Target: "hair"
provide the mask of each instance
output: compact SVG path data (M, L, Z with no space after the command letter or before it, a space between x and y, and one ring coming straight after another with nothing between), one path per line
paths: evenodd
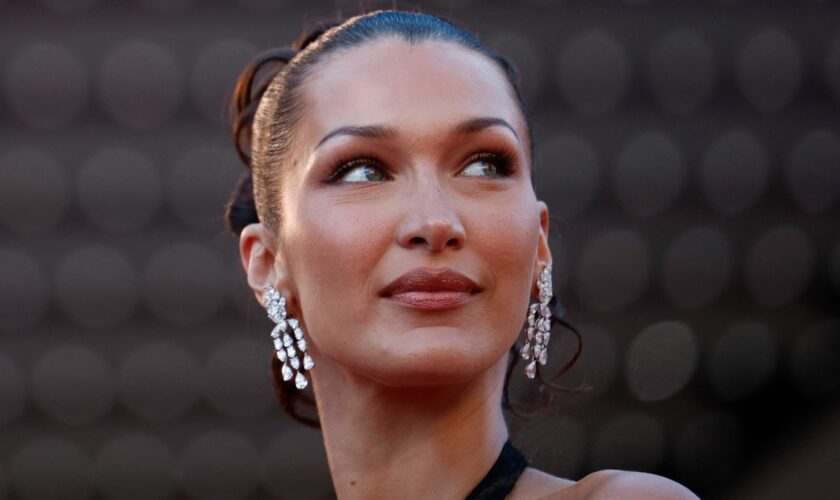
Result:
M272 48L259 54L240 74L230 102L230 121L235 148L246 168L225 208L226 224L229 231L238 237L247 224L262 222L267 226L269 234L276 234L282 222L279 199L282 168L295 163L291 153L296 129L302 114L302 91L307 79L325 59L381 38L400 40L415 45L428 41L444 41L468 48L487 57L502 69L510 85L510 94L520 109L526 126L529 158L533 164L532 123L519 87L519 77L515 65L480 42L477 38L448 20L430 14L393 10L377 10L344 19L320 22L310 31L306 31L289 47ZM298 391L291 382L284 382L280 374L281 364L272 351L271 370L276 394L282 408L295 420L313 427L320 427L319 420L299 413L299 406L308 406L317 413L314 398L306 392ZM551 398L557 392L575 392L553 383L557 377L568 371L581 353L581 338L579 332L563 319L555 296L550 303L553 319L574 333L577 339L577 351L551 380L544 380L537 369L537 378L550 389ZM522 416L512 406L508 395L510 376L518 359L518 348L514 343L504 383L503 406ZM533 186L534 178L532 166L531 179Z

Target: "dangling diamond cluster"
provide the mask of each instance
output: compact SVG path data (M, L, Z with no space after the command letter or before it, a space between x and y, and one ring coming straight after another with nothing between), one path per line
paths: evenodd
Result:
M551 312L548 304L552 297L551 266L547 265L541 272L538 279L539 303L530 304L528 311L526 333L526 341L520 351L521 358L530 362L524 370L527 377L532 379L536 376L537 362L544 366L547 361L547 347L551 334Z
M276 288L270 285L265 288L268 317L277 324L271 333L277 357L282 364L281 373L284 381L288 381L294 378L295 385L300 391L308 387L308 381L304 375L303 370L310 371L314 366L314 362L306 351L307 347L302 330L297 319L287 318L286 301ZM302 354L302 361L297 357Z

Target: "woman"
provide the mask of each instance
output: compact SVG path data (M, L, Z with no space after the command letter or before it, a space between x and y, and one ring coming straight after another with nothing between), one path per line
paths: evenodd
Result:
M241 257L249 285L275 322L273 370L282 404L299 421L317 424L294 409L311 382L337 498L694 498L688 490L664 478L645 474L603 471L574 482L531 469L510 444L500 402L511 347L526 324L522 357L527 358L526 375L533 378L545 362L551 315L549 220L546 204L536 199L533 187L531 130L512 66L465 32L438 17L409 12L374 11L316 31L296 42L296 51L275 50L263 54L241 75L235 94L234 135L239 152L252 173L243 178L228 209L229 227L239 235Z

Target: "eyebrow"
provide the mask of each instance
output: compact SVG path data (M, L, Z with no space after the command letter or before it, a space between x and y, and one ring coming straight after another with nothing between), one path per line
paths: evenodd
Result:
M315 147L316 149L331 138L340 135L349 135L359 137L378 139L391 139L397 136L398 132L395 128L379 125L366 125L362 126L343 126L333 130L324 136ZM500 118L494 117L477 117L469 119L457 124L450 130L450 134L460 136L471 134L493 126L501 126L509 129L519 141L519 136L511 125L506 121Z

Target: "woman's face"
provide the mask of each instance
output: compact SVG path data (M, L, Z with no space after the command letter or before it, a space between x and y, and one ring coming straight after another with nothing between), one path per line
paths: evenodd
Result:
M482 55L449 42L428 42L413 47L395 39L380 39L326 60L307 79L303 97L304 111L293 149L294 164L282 167L282 221L277 240L275 268L280 288L293 296L316 356L329 359L344 370L391 385L424 385L468 380L493 366L505 355L520 331L537 274L551 259L546 240L548 217L545 204L537 200L531 186L525 124L501 69ZM460 273L467 281L439 275L444 269ZM389 289L389 284L412 271L416 272Z

